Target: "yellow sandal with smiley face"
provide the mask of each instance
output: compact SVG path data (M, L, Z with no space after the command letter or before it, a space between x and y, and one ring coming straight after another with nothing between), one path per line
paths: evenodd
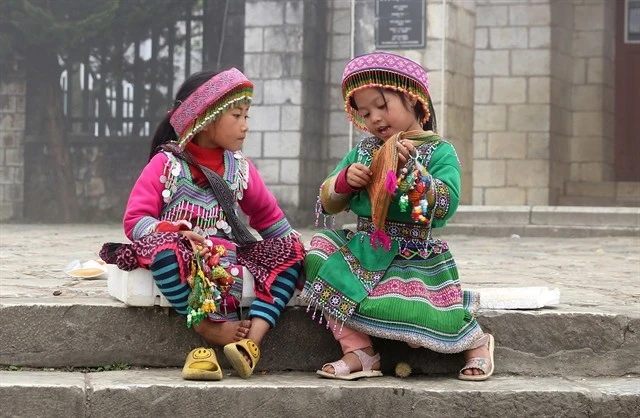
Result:
M223 374L218 362L216 355L213 349L200 347L191 351L188 355L182 371L182 377L186 380L202 380L215 381L222 380Z
M243 340L225 345L224 348L224 354L231 365L242 378L247 378L251 376L260 357L260 349L251 339L244 339Z

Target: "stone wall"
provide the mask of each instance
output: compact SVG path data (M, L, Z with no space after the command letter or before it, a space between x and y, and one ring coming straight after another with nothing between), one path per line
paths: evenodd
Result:
M449 0L444 8L441 2L426 1L427 33L425 49L388 50L394 53L405 56L419 63L429 72L430 90L435 109L439 132L454 144L462 165L463 176L462 203L471 204L473 109L473 83L475 2L461 0ZM333 0L332 5L332 14L329 28L331 48L328 57L330 100L328 104L329 118L329 148L328 171L349 151L349 125L344 110L340 87L342 72L350 57L351 12L349 1ZM356 0L355 5L354 35L355 39L354 56L375 51L375 16L374 1ZM355 130L352 142L353 146L364 133Z
M592 195L594 183L613 180L613 115L615 2L603 0L477 0L474 141L474 204L489 205L556 205L570 202L565 198L570 186L572 196L580 195L576 182L585 182L584 192Z
M548 1L504 1L478 0L476 24L474 145L474 184L473 203L481 205L545 205L549 203L550 115L551 53L551 15Z
M150 145L150 138L129 138L125 141L120 138L83 138L69 137L71 164L74 171L80 222L121 222L131 188L147 162ZM36 222L57 222L60 218L60 214L56 212L58 206L49 204L58 198L55 188L51 188L49 178L52 169L50 166L51 160L46 143L40 138L33 138L29 136L25 142L24 165L30 168L25 174L25 202L29 203L24 210L24 220Z
M313 202L308 193L304 193L302 185L314 180L314 165L307 162L316 150L321 136L323 99L321 92L323 86L317 82L323 79L322 61L324 46L322 41L325 12L321 1L247 0L245 12L245 74L254 82L255 88L250 119L250 131L243 150L256 164L268 186L277 197L281 206L291 221L297 224L311 222ZM319 54L311 48L320 48ZM309 51L305 52L304 46L310 47ZM313 71L317 66L321 69Z
M413 58L428 70L439 130L457 149L463 168L462 203L483 205L636 204L640 201L639 183L616 183L613 178L614 46L615 2L604 0L451 0L427 0L427 41L426 48L390 51ZM232 17L244 20L244 71L255 83L249 135L243 151L257 164L265 181L295 225L310 225L319 184L364 133L350 129L344 110L340 88L342 70L351 56L352 17L350 0L246 0L243 13L232 13ZM47 149L42 143L25 140L25 83L20 70L0 76L0 220L20 219L43 220L38 208L46 207L47 199L55 199L50 190L37 186L37 179L47 175ZM124 144L85 142L75 139L71 141L82 220L119 220L130 188L144 163L148 145L138 143ZM375 1L354 0L354 55L375 50ZM346 213L337 223L352 221L354 216Z
M25 98L26 90L26 83L21 66L22 61L15 61L12 70L1 73L0 82L0 221L19 219L23 217L24 198L23 194L24 180L24 146L26 102Z

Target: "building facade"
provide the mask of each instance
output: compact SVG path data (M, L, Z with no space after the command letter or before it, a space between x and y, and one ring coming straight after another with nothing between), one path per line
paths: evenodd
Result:
M477 205L547 205L638 206L640 202L640 125L632 109L640 107L640 29L638 0L413 0L424 5L425 43L419 48L388 50L407 56L422 64L429 71L431 95L438 119L439 132L455 145L462 165L463 179L462 203ZM341 73L349 57L376 50L377 1L351 0L244 0L243 23L237 17L230 33L244 33L242 49L225 61L242 68L255 85L249 136L243 152L255 161L267 183L296 225L310 224L320 182L363 133L351 130L344 113L340 90ZM17 67L14 75L3 76L0 89L0 156L0 219L24 219L26 202L25 159L25 93L29 87ZM123 198L104 197L116 191L88 189L95 199L122 205ZM101 183L85 176L78 179L80 186ZM84 204L89 195L79 193Z

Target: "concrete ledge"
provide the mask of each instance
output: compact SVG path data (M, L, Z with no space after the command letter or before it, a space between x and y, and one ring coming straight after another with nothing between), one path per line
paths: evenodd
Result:
M444 238L454 235L464 235L490 237L508 237L514 235L518 235L522 237L541 237L552 238L556 237L569 238L623 237L634 236L640 236L640 228L624 227L605 227L542 225L526 225L522 226L508 225L483 225L457 224L449 224L443 229L437 229L433 231L433 236Z
M495 377L485 382L462 382L452 378L411 377L406 379L386 377L350 382L321 379L314 374L292 373L257 375L247 380L227 376L220 382L190 382L181 380L179 369L91 373L87 374L56 372L0 372L0 399L6 416L62 416L121 417L228 416L231 407L238 416L254 416L257 410L264 417L295 416L467 416L545 417L552 416L575 417L631 417L640 415L640 379L636 377L597 379L569 378ZM75 384L61 384L71 377L87 382L84 392Z
M616 227L627 227L640 228L640 208L620 207L594 207L560 206L555 207L541 206L535 206L531 208L531 218L530 223L533 225L552 225L575 226Z
M29 304L17 302L0 306L0 364L35 367L96 366L122 362L132 365L159 367L180 367L190 349L204 344L194 331L186 328L183 318L166 308L128 308L121 304L110 301L95 305ZM514 374L544 376L580 374L586 376L619 376L629 373L640 374L640 318L621 315L568 312L552 309L538 311L481 311L479 321L484 330L495 334L497 374ZM341 353L330 332L310 319L304 308L293 307L287 309L276 328L270 332L262 347L261 370L280 371L315 371L322 363L340 358ZM426 349L414 350L399 341L376 340L375 345L382 355L382 369L388 372L393 370L397 361L408 361L419 374L454 374L464 364L462 354L446 355L432 352Z
M640 207L592 207L570 206L483 206L461 205L443 230L434 230L434 235L473 235L499 237L514 235L540 237L567 237L578 238L612 236L640 236ZM344 224L344 228L355 229L356 223Z
M527 206L488 206L460 205L448 225L460 224L479 225L510 225L519 226L529 224L530 220L531 207Z

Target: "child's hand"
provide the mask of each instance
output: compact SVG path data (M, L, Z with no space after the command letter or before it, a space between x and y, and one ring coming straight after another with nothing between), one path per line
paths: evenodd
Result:
M357 189L366 187L371 182L372 174L371 170L363 164L359 163L354 163L349 166L346 177L347 182L352 188Z
M206 240L204 237L193 231L180 231L179 234L183 235L189 239L193 247L194 251L199 251L200 256L206 259L210 253L210 241Z
M415 155L416 150L413 144L410 140L404 139L397 142L398 154L398 162L397 171L404 167L408 160L410 159L411 155Z

